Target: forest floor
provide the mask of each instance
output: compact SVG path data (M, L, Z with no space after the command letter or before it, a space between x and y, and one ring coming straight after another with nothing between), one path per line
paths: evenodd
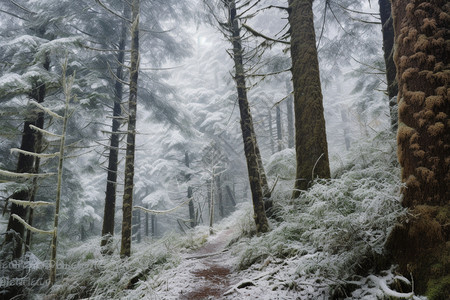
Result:
M226 247L233 238L235 233L234 229L227 229L211 237L208 242L198 249L192 252L184 254L181 262L176 268L165 271L162 284L155 291L158 296L164 299L187 299L191 300L202 299L214 299L223 298L224 295L238 279L233 272L233 261Z

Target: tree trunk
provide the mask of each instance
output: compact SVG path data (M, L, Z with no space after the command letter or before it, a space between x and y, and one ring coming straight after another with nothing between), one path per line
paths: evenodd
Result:
M209 230L210 234L213 234L213 228L212 230L214 219L214 204L215 206L214 199L214 184L215 180L214 175L214 167L211 181L210 182L210 192L209 211Z
M347 152L350 148L350 139L348 121L347 114L345 110L343 109L340 110L343 124L344 138L345 145Z
M222 218L224 218L224 210L222 193L221 184L221 176L220 173L217 177L216 185L217 185L218 202L219 208L219 216Z
M193 197L192 187L188 185L187 194L188 199L191 199L188 204L189 214L190 220L190 224L191 228L194 228L196 226L196 222L194 205L192 197ZM186 167L190 168L190 161L188 152L186 150L185 155L185 163ZM188 182L191 178L191 177L190 174L186 175L186 179Z
M415 289L420 294L426 292L430 299L447 299L449 288L449 282L450 232L449 228L450 220L450 153L449 149L450 139L450 104L448 96L448 85L450 81L448 57L450 32L448 24L450 5L447 0L394 0L392 4L395 38L395 53L394 58L397 69L399 114L399 122L397 139L398 145L398 156L402 171L401 176L404 183L402 205L408 209L408 213L392 231L388 244L403 274L413 274Z
M229 25L232 33L233 55L235 66L235 79L237 87L239 107L240 109L242 136L243 134L244 149L247 162L248 173L252 196L255 223L258 232L267 232L269 228L264 206L263 190L261 184L260 165L262 168L262 164L258 162L258 152L256 142L256 137L254 133L252 118L248 101L247 96L245 77L243 63L243 52L241 42L239 22L236 16L236 5L234 0L229 2Z
M145 236L148 237L149 237L149 215L146 211L145 216ZM145 208L148 209L148 204L145 204Z
M157 234L157 218L155 214L152 214L151 217L151 234L152 238L156 238Z
M330 174L327 145L325 123L323 111L322 97L316 43L313 20L312 0L289 0L290 12L288 17L291 29L291 47L292 69L294 93L295 127L296 153L297 166L296 179L293 195L293 198L297 198L300 194L300 190L306 190L310 185L314 177L329 178Z
M286 101L287 120L288 134L288 148L294 148L295 143L294 134L294 127L293 106L293 98L291 94L291 84L289 80L287 80L286 83L286 90L288 94L288 97Z
M396 131L398 126L398 115L396 107L397 103L394 97L398 95L398 86L396 78L396 68L394 62L394 37L393 20L391 14L391 4L389 0L379 0L380 17L382 25L383 45L384 57L386 69L387 89L387 95L388 93L390 111L391 125L393 131Z
M10 216L7 227L7 230L5 238L5 243L13 242L13 258L17 259L21 257L23 253L24 237L25 228L23 224L11 217L14 213L23 219L26 219L27 209L22 206L13 203L11 206ZM44 124L44 114L40 112L31 120L25 120L21 144L20 149L29 152L40 152L42 147L42 134L36 132L30 128L30 124L42 129ZM19 155L16 173L38 173L40 160L34 157L22 154ZM31 188L21 189L13 193L11 198L20 200L33 201L37 190L35 181L33 181L33 185ZM45 84L39 84L35 83L33 88L29 95L31 99L39 103L45 102L46 88ZM48 58L47 58L43 66L45 70L49 70L50 62ZM27 237L27 241L31 239L31 233L27 233L30 238ZM29 213L32 217L31 209Z
M273 126L272 113L271 109L268 109L268 113L269 131L269 136L270 140L271 152L273 155L275 152L275 148L273 134Z
M123 94L123 86L121 82L117 80L115 83L115 93L112 124L112 130L108 160L107 182L102 233L101 247L106 246L114 234L116 197L118 164L119 142L120 135L118 133L121 121L118 119L121 115L121 105ZM123 68L125 52L124 53L128 29L126 22L122 19L121 35L119 43L118 64L116 72L116 77L123 81ZM124 16L128 18L129 12L129 7L127 3L124 3ZM113 254L108 248L101 251L104 254Z
M132 5L132 18L133 22L131 30L131 57L130 80L129 108L128 115L127 144L126 150L125 173L125 178L123 202L123 206L122 235L120 255L122 257L129 257L131 254L131 232L132 214L133 196L134 174L135 142L136 130L137 96L139 65L139 9L140 0L133 0Z
M277 133L277 139L278 151L279 151L283 150L282 131L281 113L281 109L279 105L277 105L276 108L276 115Z
M236 206L236 202L232 191L231 190L231 189L227 184L226 188L226 192L227 190L228 197L233 206Z

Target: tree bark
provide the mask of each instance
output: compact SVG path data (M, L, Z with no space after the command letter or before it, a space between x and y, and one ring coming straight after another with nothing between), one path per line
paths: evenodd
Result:
M247 96L245 77L243 63L243 52L241 42L239 22L236 16L236 2L233 0L228 2L229 16L229 26L232 33L233 53L233 57L235 65L235 78L237 89L241 120L241 127L244 145L244 150L247 162L248 173L252 196L255 223L258 232L267 232L269 228L264 206L264 202L263 191L261 183L261 177L260 166L262 166L258 158L259 148L257 151L256 138L254 132L253 123Z
M107 180L105 202L103 223L102 230L101 248L105 246L109 243L110 239L114 234L116 199L117 178L118 166L119 140L120 136L118 133L121 122L118 118L121 116L121 105L123 94L123 86L121 82L117 80L115 83L115 93L112 124L112 130L108 160ZM123 80L123 68L125 52L124 53L128 30L126 21L122 20L121 34L119 44L119 51L117 59L119 64L117 65L116 75L118 79ZM127 3L124 3L124 16L128 18L129 12L129 7ZM108 248L101 251L104 254L113 254Z
M449 288L448 277L450 250L449 244L450 232L450 188L450 131L449 124L450 104L448 94L450 78L450 67L448 61L450 30L448 24L450 12L450 3L445 0L393 0L392 7L395 37L395 49L394 60L397 68L399 115L399 122L397 139L398 145L398 157L401 167L401 176L404 183L402 205L408 209L408 213L393 230L388 241L388 247L392 251L401 273L414 275L415 291L421 294L426 292L430 299L443 299L447 297Z
M319 70L313 19L312 0L289 0L289 4L290 12L288 17L291 29L291 47L292 69L294 93L295 129L296 151L297 166L295 187L293 193L293 198L297 198L300 194L300 190L306 190L310 185L314 177L325 178L330 178L330 173L326 135Z
M233 206L236 206L236 202L232 191L231 190L231 189L227 184L226 188L226 192L227 190L228 197Z
M394 61L394 37L393 20L391 14L391 4L389 0L379 0L380 17L382 25L383 45L384 57L386 69L387 88L387 92L389 100L390 115L391 123L391 127L394 132L397 131L398 124L398 115L396 107L397 103L394 98L398 93L398 86L396 78L396 69Z
M25 228L22 223L11 217L11 215L15 214L25 220L27 213L27 209L22 206L13 203L11 206L10 216L8 221L7 230L5 238L5 243L13 242L13 258L17 259L21 257L23 253L24 238ZM44 124L44 114L40 112L30 120L25 120L24 125L20 149L29 152L41 152L42 142L42 134L36 132L30 128L30 124L42 129ZM16 170L17 173L37 173L39 169L39 159L32 156L21 154L19 154L18 162ZM11 198L20 200L33 201L37 190L35 181L31 188L21 189L13 193ZM43 103L46 95L46 88L45 84L35 82L29 96L29 97L38 103ZM49 70L50 62L48 58L47 58L43 65L44 69ZM27 235L30 236L31 232ZM30 214L32 214L30 209Z
M295 144L294 133L294 127L293 106L293 98L291 94L291 85L289 80L287 80L286 83L286 90L288 94L288 97L286 103L287 118L288 136L288 148L294 148Z
M193 196L192 187L188 185L187 194L188 199L191 199L188 204L189 214L190 220L190 224L191 228L194 228L196 225L196 219L195 214L194 203L192 198ZM186 150L185 155L185 163L186 167L190 168L190 161L188 152ZM186 175L186 179L188 182L191 178L191 177L190 174Z
M139 66L139 20L140 0L133 0L132 5L132 18L133 22L131 30L131 57L130 80L130 88L129 101L128 118L127 141L125 167L125 178L123 202L123 206L122 235L120 255L122 257L129 257L131 254L131 234L132 212L133 198L134 176L135 141L136 131L137 97Z
M275 152L275 148L273 134L273 126L272 113L271 109L268 109L268 113L269 131L269 136L270 140L271 152L273 155Z
M276 108L276 115L277 133L277 147L278 151L279 151L283 150L282 131L281 113L281 109L279 105L277 105Z
M220 173L217 177L216 183L217 187L218 200L219 210L219 216L222 218L224 218L224 213L223 198L221 186L221 176Z
M344 138L345 145L347 152L350 148L350 138L349 131L347 114L345 110L343 109L340 110L343 124Z
M146 211L145 216L145 236L148 237L149 235L149 215ZM148 204L145 204L145 208L148 209Z

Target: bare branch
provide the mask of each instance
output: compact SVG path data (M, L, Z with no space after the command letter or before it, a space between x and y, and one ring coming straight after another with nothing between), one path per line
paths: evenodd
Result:
M244 28L255 36L257 37L261 37L267 40L272 41L278 43L280 43L290 45L290 42L274 39L267 36L259 32L258 32L249 26L245 24L242 24L242 28L243 26Z
M132 21L124 17L118 13L113 11L114 10L109 9L106 5L99 0L95 0L96 2L106 10L117 17L125 21L126 21L131 24L132 22Z

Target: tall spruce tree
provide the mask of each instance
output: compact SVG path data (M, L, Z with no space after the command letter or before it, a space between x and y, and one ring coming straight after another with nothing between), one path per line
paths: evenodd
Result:
M129 88L130 88L128 104L128 118L127 141L126 149L125 172L125 178L123 202L122 239L121 243L120 256L123 257L129 257L131 254L131 238L132 216L133 195L134 175L135 151L136 129L137 101L139 66L139 26L140 4L140 0L133 0L131 5L132 9L131 42L131 62Z
M122 109L121 109L123 93L123 82L124 77L125 47L128 34L128 26L127 21L122 19L120 28L121 32L118 46L117 61L118 63L115 76L113 113L109 150L107 176L106 191L102 230L102 236L101 247L106 246L110 240L110 237L114 234L116 199L119 156L119 144L120 136L119 129L121 122ZM124 18L128 18L130 9L128 3L123 2L123 14ZM110 253L109 249L105 249L104 253Z
M233 56L235 68L235 78L238 95L238 100L241 119L241 127L244 145L244 149L247 162L248 175L252 194L255 221L258 232L267 232L269 229L264 206L264 197L260 167L262 164L261 156L256 141L256 137L253 126L253 122L248 101L244 66L243 61L243 50L240 30L239 19L237 16L236 1L224 1L225 6L228 10L228 21L227 28L231 35L231 41L233 45Z
M289 0L289 19L291 34L291 53L294 94L295 131L297 170L293 198L297 198L302 190L306 190L315 177L324 178L330 178L330 173L324 115L323 110L322 95L313 18L312 4L313 0Z

